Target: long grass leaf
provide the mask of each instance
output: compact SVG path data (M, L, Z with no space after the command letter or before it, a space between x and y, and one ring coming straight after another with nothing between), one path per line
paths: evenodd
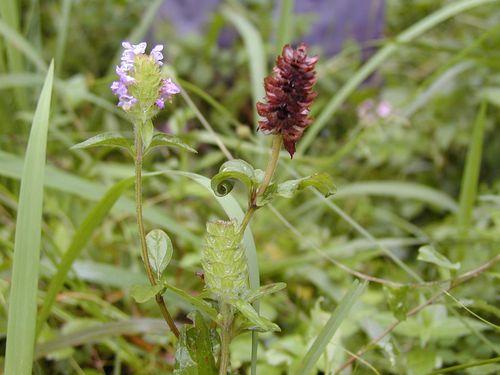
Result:
M52 62L49 69L35 112L26 153L26 160L23 168L15 237L15 243L10 296L9 301L5 371L5 375L26 375L31 374L36 324L37 291L41 238L42 212L46 147L52 91L54 66Z
M294 0L282 0L280 6L280 12L278 24L278 28L277 32L276 39L275 53L280 55L282 46L292 42L293 33L294 17Z
M159 8L163 4L164 0L154 0L149 6L146 10L140 21L127 37L126 40L130 42L137 43L141 41L144 37L150 28L153 22L157 16ZM120 58L122 51L120 47L112 60L107 73L109 75L113 74L116 65Z
M325 325L304 357L301 361L298 368L294 373L298 375L308 375L313 369L320 357L324 352L328 344L343 321L348 315L352 308L363 292L367 284L366 281L360 284L356 279L351 288L342 299L332 315Z
M133 177L121 181L111 187L98 203L93 207L75 233L69 246L58 265L56 274L52 277L41 309L38 315L37 329L38 334L49 315L53 304L59 291L61 290L67 275L71 268L73 263L89 241L94 231L101 223L116 202L130 185L134 182Z
M11 48L15 50L18 55L20 51L27 59L29 61L33 63L37 69L43 72L47 71L47 64L43 59L38 53L36 48L29 42L16 30L2 19L0 19L0 35L2 35L8 43L7 44L7 48ZM15 67L10 67L12 73L17 73L24 71L21 63L16 63ZM21 65L19 67L16 65Z
M458 222L461 229L466 231L471 222L472 211L477 195L477 189L478 185L482 154L487 105L485 100L481 105L473 127L470 144L468 150L461 184L458 215Z
M56 65L58 71L62 71L62 66L68 32L68 29L70 13L73 0L62 0L62 5L60 21L58 28L55 57Z
M98 201L105 193L107 189L102 185L58 169L54 167L48 166L46 170L45 186L92 201ZM200 241L198 237L167 215L162 210L155 207L146 207L144 211L144 217L149 222L167 230L175 232L176 235L195 245L199 245ZM22 170L23 161L20 157L0 151L0 175L17 179L21 177L20 170ZM133 215L135 214L135 205L133 201L123 196L117 203L115 209Z
M2 0L0 3L0 13L1 17L0 22L1 22L16 33L19 33L20 29L19 4L17 0ZM19 72L23 71L23 60L18 50L16 49L14 44L4 35L5 39L11 43L5 43L5 48L7 55L7 66L11 72ZM16 101L20 108L26 108L27 102L21 90L16 90L15 93L16 97Z
M231 22L238 31L242 37L244 42L250 67L250 71L252 86L252 93L254 108L254 118L255 128L258 125L257 120L258 119L255 104L264 97L265 92L264 91L263 83L266 73L266 58L264 46L261 35L255 26L246 19L243 15L229 7L222 7L222 13L227 20Z
M499 0L464 0L452 2L446 6L438 10L414 24L397 36L394 41L389 43L382 48L347 81L337 93L327 104L303 138L298 147L298 153L303 154L311 144L320 131L326 126L333 115L347 98L366 79L391 56L398 50L400 46L410 42L437 25L458 14L481 5L497 2Z

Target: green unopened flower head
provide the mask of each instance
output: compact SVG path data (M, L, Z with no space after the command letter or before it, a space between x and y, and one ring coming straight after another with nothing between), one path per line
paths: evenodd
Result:
M228 300L237 298L248 292L248 272L245 252L241 245L236 221L229 221L215 220L207 223L207 233L205 239L205 245L202 252L202 264L204 271L205 280L208 290L215 294L219 300Z

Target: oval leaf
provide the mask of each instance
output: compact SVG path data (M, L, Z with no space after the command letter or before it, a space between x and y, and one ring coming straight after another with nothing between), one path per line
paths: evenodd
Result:
M93 147L102 146L123 148L132 153L133 147L133 141L130 139L123 136L118 133L109 132L107 133L102 133L75 145L70 148L73 149L83 149Z
M250 164L240 159L236 159L225 162L220 168L219 173L214 176L211 181L211 186L216 195L220 197L229 194L233 188L237 179L244 184L250 192L258 182L254 169Z
M299 179L291 180L285 182L278 185L278 195L286 198L290 198L294 196L297 192L306 188L307 187L315 187L319 191L326 197L334 194L336 190L335 186L332 179L330 175L322 172L323 173L316 173L310 176Z
M417 259L425 262L432 263L444 268L457 270L461 267L460 263L453 263L443 255L438 252L431 246L426 245L419 248L419 254Z
M163 147L173 147L178 148L182 150L194 153L198 153L195 149L183 142L181 139L168 134L165 134L155 134L152 139L148 151L150 151L156 148Z
M159 229L155 229L148 233L146 237L147 248L149 257L149 262L151 267L155 273L158 281L160 279L162 274L168 265L172 257L173 251L173 247L172 243L170 239L166 233Z
M131 294L134 299L137 303L142 303L146 302L156 296L163 289L162 285L157 284L153 286L151 285L133 285L131 289Z

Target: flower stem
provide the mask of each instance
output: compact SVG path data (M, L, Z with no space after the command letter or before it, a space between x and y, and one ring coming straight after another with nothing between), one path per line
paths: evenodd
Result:
M230 358L229 347L231 339L231 331L233 316L231 308L226 302L221 302L220 308L222 317L221 330L221 345L220 354L219 371L219 375L227 375L227 371L229 366Z
M147 249L146 238L143 220L142 197L142 166L143 148L140 130L136 124L135 129L135 192L136 212L137 222L139 233L142 259L146 272L149 281L154 287L157 283L150 265L148 252ZM164 318L170 328L176 337L179 337L179 332L168 310L161 294L157 294L155 298L157 303Z
M273 137L271 152L271 155L267 165L263 181L257 192L256 197L257 197L263 194L269 185L276 169L278 163L280 150L283 140L282 135L278 134Z
M258 208L256 204L256 200L259 196L263 195L270 183L274 174L279 160L279 156L283 140L281 135L277 134L279 135L274 135L271 148L271 154L266 169L262 184L260 186L254 196L251 198L248 209L244 217L240 226L239 233L240 237L244 236L244 232L250 221L253 215Z

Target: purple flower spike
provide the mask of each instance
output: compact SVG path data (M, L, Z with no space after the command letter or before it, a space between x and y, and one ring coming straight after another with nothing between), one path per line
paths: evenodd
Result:
M163 61L163 55L161 51L163 50L164 46L160 44L158 45L156 45L151 51L150 55L160 67L161 66L163 65L162 59Z

